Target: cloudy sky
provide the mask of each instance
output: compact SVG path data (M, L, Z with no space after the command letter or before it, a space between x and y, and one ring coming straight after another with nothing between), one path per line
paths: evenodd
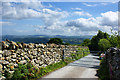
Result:
M95 35L99 29L105 32L111 33L111 29L113 29L113 31L117 31L118 29L118 7L118 3L116 2L42 2L35 0L35 2L2 2L2 5L0 6L0 10L2 10L2 19L0 20L0 24L2 24L2 34L5 35L63 35L72 36L91 35Z

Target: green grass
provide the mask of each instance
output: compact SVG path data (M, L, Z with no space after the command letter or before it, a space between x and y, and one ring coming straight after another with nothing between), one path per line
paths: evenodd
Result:
M49 73L54 71L67 65L67 63L62 61L54 64L49 65L45 67L40 68L39 72L40 72L37 78L40 78L45 75L49 74Z

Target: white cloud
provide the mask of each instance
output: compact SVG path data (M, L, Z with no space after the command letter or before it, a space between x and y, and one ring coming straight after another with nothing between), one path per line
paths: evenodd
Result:
M95 4L97 3L91 4L87 3L83 3L83 5L90 7L94 7L100 5L104 5L104 6L109 4L110 2L98 2L100 3ZM111 3L112 3L113 2L111 2Z
M1 21L0 22L1 27L3 25L14 25L16 23L8 22L3 21L5 22Z
M53 16L62 18L66 17L67 13L68 12L63 11L61 12L55 11L48 9L43 9L43 13L46 14L50 15L48 16ZM63 16L63 14L64 14L64 15Z
M61 9L60 8L56 8L57 11L61 11Z
M118 12L114 12L110 11L109 12L101 13L101 16L99 17L94 18L90 13L82 11L77 11L72 13L73 15L86 16L91 17L87 19L83 18L75 19L76 20L61 21L61 19L63 19L69 16L69 13L58 8L59 9L53 10L49 9L41 4L42 3L25 3L27 2L18 5L18 4L6 2L7 3L3 3L3 16L2 14L3 19L22 19L39 18L45 24L41 25L34 25L35 31L36 33L45 34L50 35L48 34L54 35L52 34L57 35L59 34L64 35L95 35L96 32L97 34L97 30L101 30L109 33L111 28L116 29L117 24L118 20ZM85 3L84 4L84 5L89 6L95 6L98 4L93 4L93 5ZM82 10L79 8L73 8L71 9L78 10ZM0 22L0 23L7 24L10 22ZM49 7L53 7L50 3ZM18 32L22 32L22 29L21 31Z
M40 26L42 25L36 25L36 28L35 29L38 33L43 34L43 33L47 35L51 34L52 35L67 35L71 36L78 35L93 35L97 34L97 31L100 30L101 30L110 34L111 33L111 29L113 29L113 31L116 31L118 27L116 26L117 24L117 12L116 12L108 11L110 12L101 13L101 17L95 17L97 18L91 17L87 19L83 18L76 19L74 20L62 21L58 20L53 22L54 23L50 25L46 25Z
M5 13L5 10L3 13L2 18L5 19L23 19L32 18L36 18L41 17L41 13L35 11L31 9L21 9L17 10L14 8L10 11ZM12 10L13 10L13 11L12 12Z
M34 25L31 27L33 27L41 29L44 27L40 25Z
M53 25L54 22L58 21L63 18L67 17L69 14L65 11L60 11L60 9L58 10L53 10L46 8L40 3L32 2L33 3L29 2L17 3L17 6L16 3L12 3L6 2L7 3L3 3L3 9L2 14L3 12L2 17L4 19L25 19L40 18L40 20L42 20L45 24L47 26ZM49 4L50 8L51 7L53 6Z
M26 30L14 30L17 32L21 33L28 32Z
M73 10L83 10L80 8L70 8Z
M53 11L49 9L43 9L43 13L44 13L42 17L42 19L44 22L46 26L50 26L53 25L53 24L61 19L66 17L70 15L65 11L60 12L56 11Z
M3 2L2 18L5 19L19 19L34 18L46 18L46 16L49 17L56 17L60 18L61 16L61 18L66 17L67 13L68 12L62 11L55 11L45 8L40 2L36 3L38 2L28 2L16 3L18 4L14 3L5 2L4 4ZM50 7L53 7L51 6L53 5L49 4Z
M83 3L83 5L91 7L96 6L97 6L97 4L93 4Z
M114 26L112 27L117 26L118 26L118 11L116 12L108 11L110 12L102 13L101 12L101 17L99 17L95 18L99 21L100 25L102 25L105 26L103 25L110 26Z
M53 7L50 3L49 5L49 8Z
M36 1L32 0L35 2L37 1L50 2L97 2L99 1L97 0L34 0ZM19 2L20 1L25 2L29 2L31 0L0 0L0 1L5 2ZM99 2L118 2L120 0L100 0Z
M106 2L100 4L104 5L108 5L108 3Z
M118 1L112 1L114 2L110 2L114 4L120 2Z
M90 18L89 19L79 18L80 19L69 21L68 21L66 25L68 26L72 26L77 27L81 30L84 31L94 31L98 30L98 24L94 22L94 19Z
M93 31L94 32L98 30L101 30L105 32L111 33L111 29L116 30L118 29L117 25L118 27L118 12L114 12L110 11L109 12L101 13L101 17L92 18L84 19L86 18L81 18L74 20L68 21L66 25L66 26L71 27L69 26L73 26L77 27L84 32L92 32Z
M41 16L41 14L33 9L38 9L38 7L42 8L41 3L38 2L38 3L25 2L21 3L12 3L7 2L3 3L3 4L2 8L3 6L2 13L2 18L5 19L20 19L29 18L27 17L31 18Z
M82 11L81 12L77 11L73 13L76 15L81 16L86 16L91 17L92 15L90 13Z
M42 0L0 0L2 2L40 2Z

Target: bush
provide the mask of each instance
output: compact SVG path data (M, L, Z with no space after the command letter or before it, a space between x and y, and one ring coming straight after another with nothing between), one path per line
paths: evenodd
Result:
M109 47L110 49L110 45L111 46L109 41L106 39L100 39L99 43L98 44L99 47L101 51L106 51Z
M68 43L64 43L64 45L71 45Z
M118 36L118 43L117 47L120 48L120 36Z
M89 39L85 39L82 44L82 46L90 46L91 42L91 40Z
M50 43L59 44L63 44L63 43L62 39L58 38L52 38L46 43Z
M97 72L98 76L100 80L109 80L110 77L109 72L109 68L107 64L106 65L106 61L107 60L103 59L101 61L100 67Z
M30 63L24 65L22 64L18 64L18 68L16 68L13 74L11 74L7 71L6 70L5 76L7 79L8 80L23 80L21 79L26 80L28 80L32 78L37 78L37 75L38 69L37 69ZM11 76L12 76L12 77L11 78Z

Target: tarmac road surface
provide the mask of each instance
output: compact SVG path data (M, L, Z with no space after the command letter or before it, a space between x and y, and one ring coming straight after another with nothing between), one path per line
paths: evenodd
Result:
M72 79L77 80L81 80L79 79L84 80L91 80L89 79L94 80L98 80L98 77L96 75L96 71L99 67L100 60L99 62L98 58L99 60L99 57L94 55L95 54L89 54L89 55L82 58L72 63L71 63L64 67L51 73L47 75L42 78L44 80L48 79L49 80L65 80L63 79L68 80L74 80Z

